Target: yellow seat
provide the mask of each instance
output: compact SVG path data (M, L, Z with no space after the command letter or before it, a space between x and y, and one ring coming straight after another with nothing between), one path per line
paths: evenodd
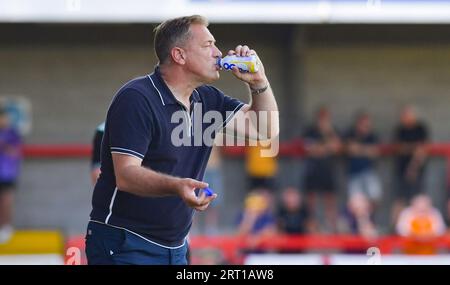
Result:
M64 239L62 235L59 231L43 230L16 230L13 235L9 241L0 245L0 255L13 254L64 254Z

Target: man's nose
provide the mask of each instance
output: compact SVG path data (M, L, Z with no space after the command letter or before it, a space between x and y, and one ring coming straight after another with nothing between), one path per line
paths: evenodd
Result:
M222 57L222 55L221 51L217 48L216 49L215 57Z

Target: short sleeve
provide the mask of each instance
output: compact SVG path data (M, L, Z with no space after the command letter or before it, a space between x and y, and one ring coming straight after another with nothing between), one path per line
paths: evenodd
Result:
M239 100L226 95L223 92L216 88L211 86L206 86L202 88L204 88L208 93L206 98L209 106L208 110L213 110L218 111L222 114L223 122L222 128L226 126L227 124L234 116L245 104Z
M150 103L144 95L133 89L125 89L119 93L113 101L109 111L106 124L109 135L109 144L111 153L121 153L137 157L143 159L147 151L152 138L153 121L152 111Z

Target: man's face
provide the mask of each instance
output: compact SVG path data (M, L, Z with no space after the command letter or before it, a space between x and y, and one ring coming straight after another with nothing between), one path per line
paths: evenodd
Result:
M328 125L330 123L331 119L331 115L328 109L324 108L323 108L321 109L320 109L317 115L318 124L321 125Z
M365 134L369 132L371 129L372 124L371 123L370 117L366 116L362 116L364 117L360 117L358 120L357 126L358 132Z
M405 107L402 111L400 119L401 124L405 126L413 126L416 124L417 118L415 111L412 107Z
M204 83L210 83L218 79L219 79L219 68L217 65L217 58L222 56L221 52L216 46L214 37L204 25L194 24L190 28L190 36L186 43L184 48L186 55L186 68L193 74L197 81Z

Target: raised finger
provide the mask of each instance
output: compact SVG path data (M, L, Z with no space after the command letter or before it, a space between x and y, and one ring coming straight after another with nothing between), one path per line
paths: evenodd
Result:
M241 56L241 51L243 47L242 45L238 45L235 49L236 55Z
M240 55L243 56L247 56L248 51L250 50L248 46L246 45L244 45L241 50L241 51Z

